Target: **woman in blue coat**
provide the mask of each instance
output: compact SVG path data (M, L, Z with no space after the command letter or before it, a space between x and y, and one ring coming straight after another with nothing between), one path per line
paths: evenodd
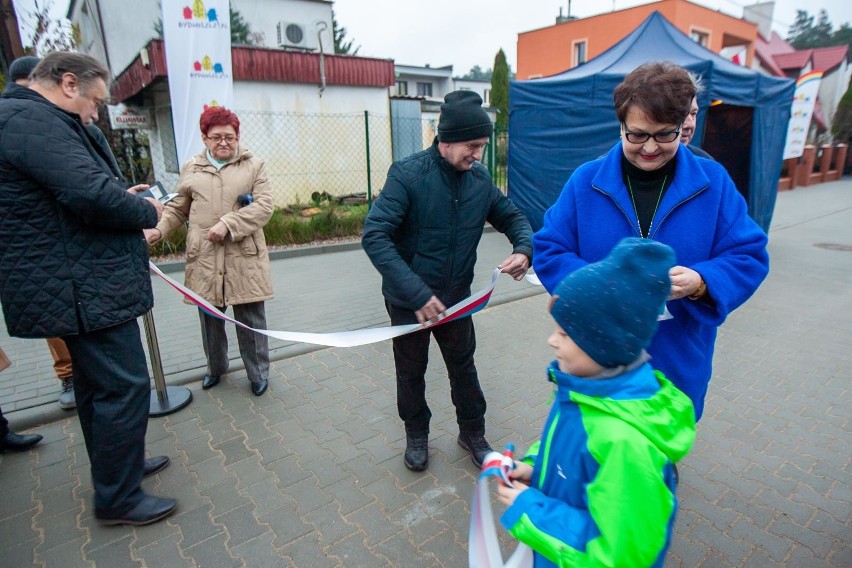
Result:
M565 185L556 203L545 214L543 228L534 235L534 269L550 293L564 276L586 265L603 259L623 237L634 236L653 239L673 247L677 256L677 265L670 272L672 283L668 306L673 318L662 322L648 350L653 359L653 365L693 400L697 420L702 416L704 399L712 371L712 359L718 325L754 293L768 273L767 236L748 216L745 202L721 163L695 156L680 144L680 130L696 90L686 70L669 62L645 63L627 75L614 92L615 110L621 124L621 140L607 155L579 167Z

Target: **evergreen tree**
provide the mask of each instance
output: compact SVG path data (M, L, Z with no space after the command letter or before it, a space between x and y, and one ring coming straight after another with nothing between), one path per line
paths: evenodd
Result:
M798 10L796 20L788 32L787 41L795 48L799 50L836 45L846 43L836 37L832 32L832 25L825 10L820 10L816 24L814 22L814 17L804 10ZM848 28L848 24L843 25Z
M490 105L498 110L496 125L498 129L505 129L508 127L509 99L509 69L504 52L501 47L495 58L491 80L491 96Z
M836 142L848 143L852 140L852 81L840 101L832 122L832 133Z
M336 18L334 11L332 9L332 22L334 46L334 54L346 54L357 55L360 48L360 46L356 47L353 52L352 47L354 40L345 41L345 38L347 31L345 27L340 26Z

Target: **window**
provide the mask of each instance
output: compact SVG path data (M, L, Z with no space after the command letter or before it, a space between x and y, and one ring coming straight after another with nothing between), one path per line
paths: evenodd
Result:
M156 108L157 130L160 137L160 142L165 172L179 173L180 169L177 156L176 145L174 134L171 109L167 107Z
M417 82L417 96L432 97L433 95L433 87L432 83Z
M585 40L573 42L573 65L575 67L584 63L587 61L587 43Z
M697 43L705 48L709 48L709 39L710 35L709 32L698 30L693 28L690 33L690 38Z
M490 89L485 88L483 92L483 101L486 105L490 105L490 97L491 89Z
M401 96L408 96L408 81L396 81L396 95Z

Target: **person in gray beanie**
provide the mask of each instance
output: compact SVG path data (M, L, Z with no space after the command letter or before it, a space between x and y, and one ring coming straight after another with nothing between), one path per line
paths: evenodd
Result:
M23 56L14 60L10 65L8 70L9 74L9 81L21 84L25 86L29 84L29 77L32 71L40 61L39 57L31 56Z
M512 254L498 266L518 281L525 275L532 258L531 228L525 217L493 183L485 167L479 162L494 128L479 95L471 91L454 91L444 97L436 137L430 147L391 165L384 187L369 212L361 239L365 251L381 275L386 307L393 325L438 322L447 308L469 297L477 248L486 222L507 236L512 244ZM422 471L428 466L428 438L431 413L425 397L425 383L430 337L435 336L447 367L459 431L458 444L470 453L473 462L478 468L491 448L484 436L486 403L474 362L476 343L472 320L468 316L393 339L398 412L406 427L405 466L414 471Z
M671 287L669 269L675 265L675 254L671 247L648 239L630 238L620 241L606 258L569 274L554 290L549 310L557 325L548 342L557 356L546 374L557 390L540 441L533 444L509 475L513 486L498 484L497 496L507 507L500 521L509 532L534 550L536 566L557 562L561 565L657 566L663 562L671 539L677 507L675 463L686 457L695 439L695 418L691 399L651 366L643 349L650 343Z

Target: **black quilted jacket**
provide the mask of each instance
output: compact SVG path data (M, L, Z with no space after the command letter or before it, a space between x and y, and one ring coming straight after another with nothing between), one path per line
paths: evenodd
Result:
M69 335L105 328L142 315L154 305L147 262L149 254L140 229L154 227L157 221L155 208L147 202L126 192L109 166L108 159L91 139L77 115L69 114L30 89L9 85L0 99L0 298L9 335L20 337L45 337Z
M513 252L525 254L532 260L532 231L524 215L493 184L484 166L477 162L470 171L459 172L439 154L436 141L431 147L393 164L390 168L386 183L366 218L361 245L383 277L382 293L392 305L417 311L435 294L447 308L469 296L478 244L486 221L509 238L513 246Z

